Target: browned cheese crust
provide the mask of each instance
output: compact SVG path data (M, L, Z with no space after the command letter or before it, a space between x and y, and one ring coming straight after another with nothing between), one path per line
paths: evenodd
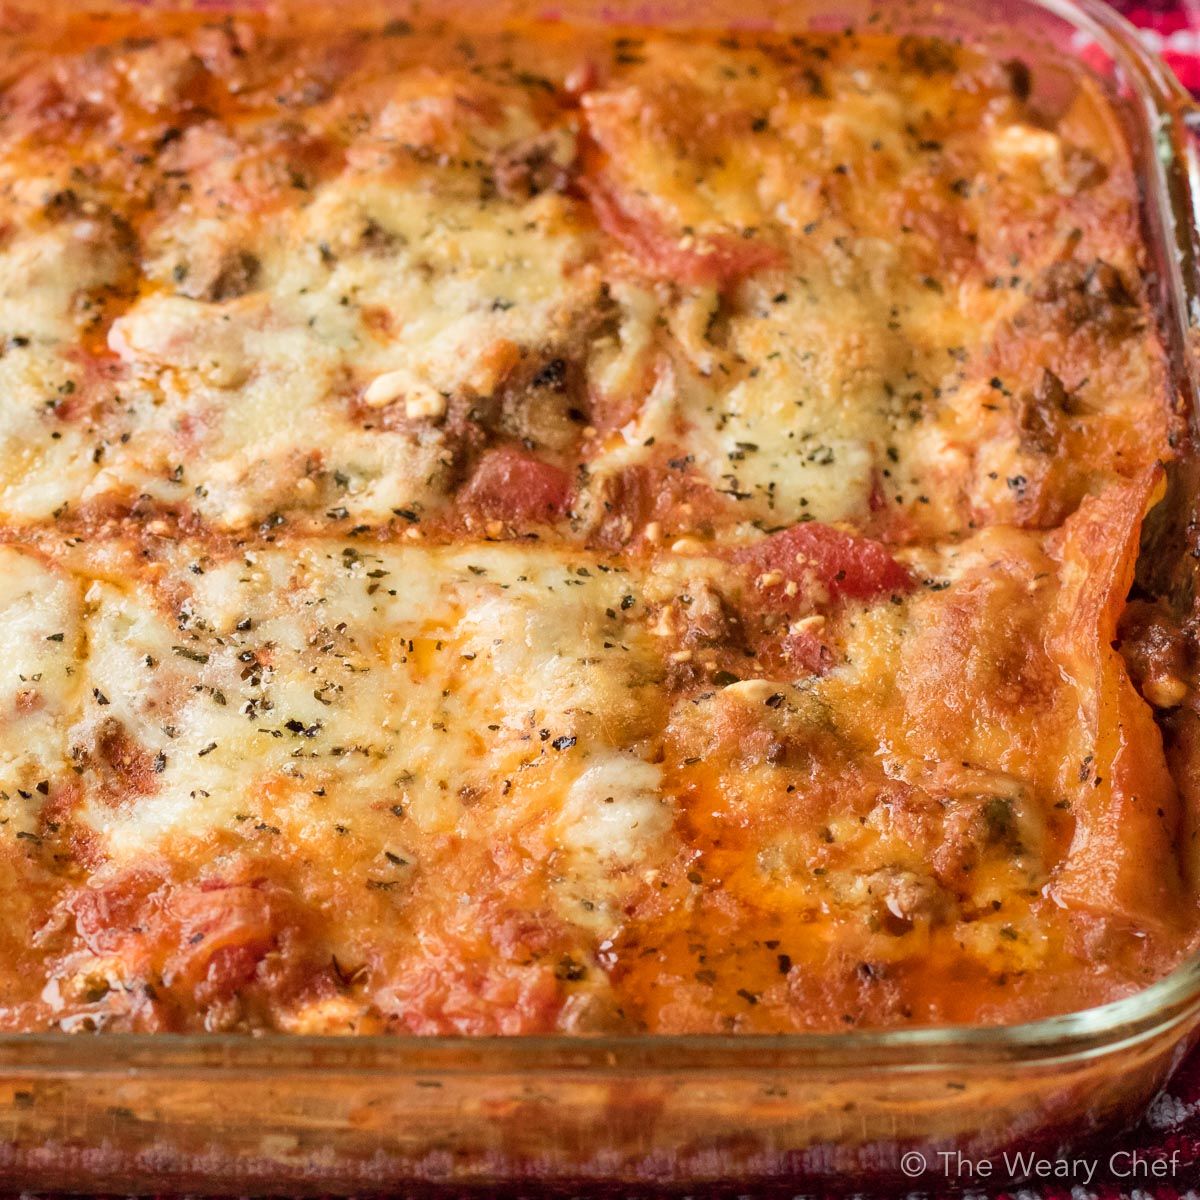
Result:
M0 62L0 1029L471 1033L776 1031L1023 1020L1125 995L1163 974L1189 945L1197 914L1191 828L1151 708L1188 704L1193 663L1175 622L1151 597L1127 607L1141 527L1179 440L1153 313L1131 161L1109 103L1087 83L1053 114L1030 103L1028 72L940 42L861 34L723 37L533 25L486 29L172 16L105 16L6 16ZM1125 635L1139 691L1115 645Z

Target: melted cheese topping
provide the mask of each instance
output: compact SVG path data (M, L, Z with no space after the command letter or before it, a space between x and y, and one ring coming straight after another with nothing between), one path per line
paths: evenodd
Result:
M1195 927L1195 879L1175 845L1191 822L1150 711L1114 650L1142 524L1177 436L1142 270L1133 172L1113 114L1087 83L1050 123L1028 108L1021 71L942 43L874 36L727 37L544 27L339 29L163 14L88 21L63 13L9 31L0 107L0 779L0 1028L462 1033L760 1031L1025 1019L1117 996L1162 973ZM1129 653L1146 696L1177 705L1193 685L1162 617Z

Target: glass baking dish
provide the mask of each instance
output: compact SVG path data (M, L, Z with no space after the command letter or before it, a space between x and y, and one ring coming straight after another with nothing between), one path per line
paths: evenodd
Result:
M9 1189L105 1192L276 1192L324 1194L390 1190L568 1191L588 1183L625 1193L632 1187L838 1187L945 1182L944 1152L993 1163L989 1183L1012 1179L1014 1148L1054 1159L1136 1120L1182 1058L1200 1027L1200 957L1192 957L1154 986L1111 1004L1019 1026L768 1037L347 1038L12 1035L0 1037L0 1184ZM959 36L1032 65L1036 96L1051 108L1083 70L1102 78L1125 122L1142 183L1145 235L1179 402L1194 414L1200 375L1200 248L1196 230L1200 158L1193 136L1200 117L1167 70L1101 0L948 0L944 3L782 2L766 0L548 0L460 0L437 4L429 8L458 16L539 15L559 20L800 30L873 20L877 29ZM1161 551L1181 535L1194 511L1195 463L1176 469L1165 526L1143 573L1190 599L1192 580ZM416 4L355 5L354 21L412 14ZM337 19L333 0L292 0L313 18ZM206 9L236 9L239 4L199 0Z

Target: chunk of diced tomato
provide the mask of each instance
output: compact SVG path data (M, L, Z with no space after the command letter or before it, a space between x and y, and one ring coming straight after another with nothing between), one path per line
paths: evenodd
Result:
M458 498L459 509L465 514L484 518L518 523L524 521L552 521L562 516L569 505L572 490L570 477L565 471L517 447L505 446L485 452Z
M886 546L875 540L843 531L819 522L805 522L780 531L734 553L734 560L753 570L756 583L763 595L785 607L792 607L792 600L810 594L813 582L823 588L831 601L843 598L866 600L888 593L902 593L912 589L913 581L907 570L894 559Z
M648 274L688 285L725 287L753 273L779 264L781 256L776 247L731 232L710 232L691 234L676 230L640 205L621 195L600 175L585 179L585 188L598 222L603 230L618 241Z

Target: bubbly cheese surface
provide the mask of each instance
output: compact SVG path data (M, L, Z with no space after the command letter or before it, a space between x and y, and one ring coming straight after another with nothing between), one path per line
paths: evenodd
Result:
M270 11L243 16L45 14L5 25L0 91L0 930L0 1029L278 1031L308 1033L756 1032L1023 1020L1114 998L1152 981L1183 953L1196 925L1193 786L1185 761L1194 669L1177 618L1144 589L1127 605L1144 519L1163 496L1162 465L1185 450L1149 296L1131 159L1107 100L1085 81L1051 113L1032 98L1027 71L945 43L868 33L708 35L531 24L468 28L345 17L335 27ZM1171 712L1166 748L1150 704Z

